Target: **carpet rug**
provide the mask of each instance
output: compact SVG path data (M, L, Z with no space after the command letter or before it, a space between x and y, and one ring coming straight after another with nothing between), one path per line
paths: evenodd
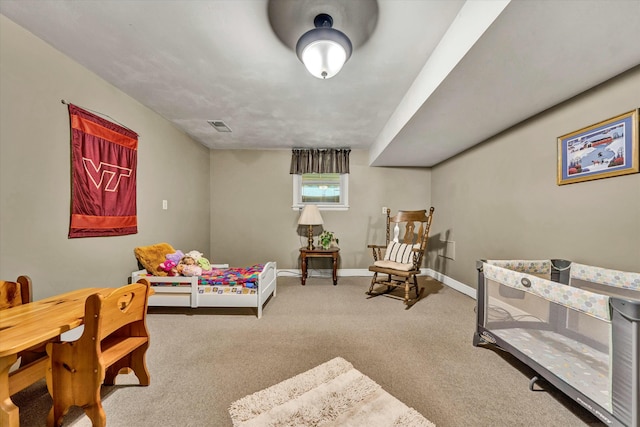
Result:
M382 387L354 368L352 364L341 358L337 357L310 370L293 377L273 386L247 396L232 403L229 409L233 425L237 427L264 426L389 426L436 427L415 410L409 407L385 391Z

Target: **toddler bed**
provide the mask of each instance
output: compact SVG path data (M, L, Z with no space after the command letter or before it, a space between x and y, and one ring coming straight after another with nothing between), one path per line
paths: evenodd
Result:
M141 269L131 274L131 282L134 283L142 277L150 281L154 292L149 298L148 306L188 307L192 308L205 307L253 307L257 309L257 317L261 318L264 305L271 295L276 296L276 262L268 262L243 268L231 268L226 264L216 264L210 265L208 261L206 270L200 275L179 275L169 276L167 272L162 270L161 265L173 255L180 253L167 243L160 243L152 245L134 248L134 253ZM189 254L198 252L192 250Z
M634 427L640 427L639 408L640 402L640 273L623 272L573 263L563 260L502 260L478 262L477 324L473 345L492 344L504 349L535 370L538 374L591 412L607 425ZM529 381L531 390L538 379L537 375Z
M228 265L213 265L211 273L200 276L153 276L143 269L132 273L131 278L132 284L142 277L150 281L155 294L149 297L149 306L197 307L255 307L257 311L257 317L261 319L263 306L271 295L276 296L276 262L268 262L264 264L258 264L245 268L228 268Z

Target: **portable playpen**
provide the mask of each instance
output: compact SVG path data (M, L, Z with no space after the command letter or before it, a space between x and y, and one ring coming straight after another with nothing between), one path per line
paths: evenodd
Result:
M473 345L491 344L507 351L532 368L540 376L590 411L606 424L616 426L640 427L639 409L640 401L640 273L625 272L578 264L563 260L490 260L478 262L477 324ZM538 376L530 380L530 389L534 389Z

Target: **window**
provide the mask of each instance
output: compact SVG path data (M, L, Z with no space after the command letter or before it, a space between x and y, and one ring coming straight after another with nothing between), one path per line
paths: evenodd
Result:
M293 210L300 209L306 205L313 204L324 210L348 210L348 181L350 148L315 148L311 149L299 148L293 148L292 153L290 172L293 176Z
M348 174L328 173L308 173L304 174L293 174L293 209L301 209L305 204L315 204L322 210L344 210L348 209Z

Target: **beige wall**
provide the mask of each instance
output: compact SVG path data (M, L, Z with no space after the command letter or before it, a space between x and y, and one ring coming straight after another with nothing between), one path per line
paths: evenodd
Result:
M291 152L279 150L212 150L210 155L211 161L211 251L214 261L223 262L238 266L268 261L276 261L279 269L298 269L298 249L306 244L306 235L299 236L297 223L299 212L292 210L292 178L289 172ZM341 250L341 268L352 269L366 269L373 259L365 247L370 243L384 243L385 218L381 213L382 206L387 206L393 210L429 208L431 201L431 171L425 168L372 168L368 166L368 155L366 151L354 150L350 156L349 199L350 209L346 211L321 211L325 229L336 232Z
M40 298L87 285L119 286L136 266L133 247L166 241L183 250L199 249L213 261L239 266L273 259L281 270L298 268L298 248L306 243L305 235L298 235L298 212L292 210L292 182L289 174L290 152L286 150L207 150L156 114L18 26L0 14L0 277L7 280L26 273L35 280L34 297ZM560 186L556 185L556 137L638 107L640 72L638 68L510 129L472 149L433 168L370 168L366 151L354 150L351 155L349 211L322 211L326 229L334 231L340 239L342 269L366 269L371 260L366 244L384 242L384 216L379 213L383 205L395 210L436 207L427 266L467 285L475 286L475 260L482 258L564 258L615 269L640 271L640 174ZM61 99L107 114L140 134L138 177L138 210L139 234L104 238L68 239L70 192L70 150L68 112ZM455 261L437 256L441 238L456 241ZM161 210L162 199L168 200L169 210Z
M125 283L130 272L137 267L133 252L133 247L166 241L179 248L209 250L209 150L192 140L156 114L12 22L0 14L0 278L7 280L14 279L21 274L28 274L34 281L34 295L36 299L85 286L118 286ZM61 99L106 114L139 133L138 170L138 234L116 237L68 239L70 204L70 139L68 111ZM161 210L163 198L168 200L169 210Z
M476 287L475 261L482 258L495 259L536 259L563 258L581 263L628 271L640 271L640 174L636 174L558 186L556 182L557 137L637 108L640 100L640 66L635 69L522 123L474 148L433 168L432 175L432 196L437 215L433 229L433 243L430 264L443 274L471 286ZM455 241L455 261L434 255L441 236Z

